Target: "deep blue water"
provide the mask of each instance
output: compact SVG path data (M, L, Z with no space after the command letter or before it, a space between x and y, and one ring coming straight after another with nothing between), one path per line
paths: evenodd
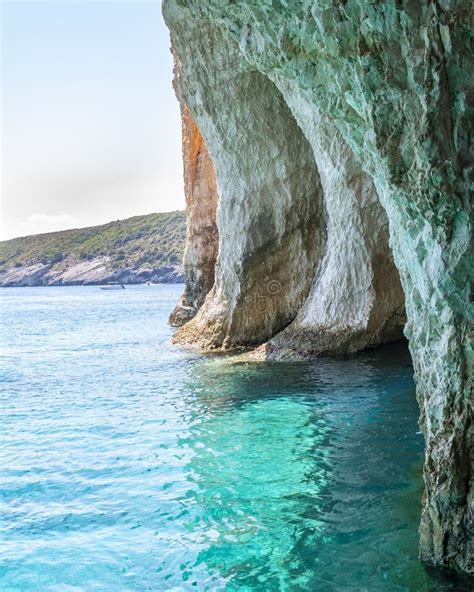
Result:
M420 508L422 449L410 359L404 345L388 347L345 360L319 359L310 363L236 363L229 357L201 357L168 344L172 331L165 322L182 286L132 287L120 292L104 292L95 287L0 289L2 418L1 441L1 590L104 591L151 590L328 591L469 590L470 584L424 568L417 560L417 531Z

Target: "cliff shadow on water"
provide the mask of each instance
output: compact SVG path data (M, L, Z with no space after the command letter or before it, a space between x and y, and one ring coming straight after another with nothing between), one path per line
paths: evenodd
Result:
M419 430L412 366L406 344L401 343L340 359L321 358L305 362L235 362L234 357L212 357L196 364L185 388L192 394L185 403L190 413L190 429L179 445L192 450L187 470L193 485L191 500L197 514L189 526L189 539L199 540L202 548L194 565L185 566L190 570L203 565L218 581L225 580L229 590L245 587L254 590L282 589L330 591L349 588L388 590L472 590L472 582L427 569L418 560L418 526L422 489L423 439Z

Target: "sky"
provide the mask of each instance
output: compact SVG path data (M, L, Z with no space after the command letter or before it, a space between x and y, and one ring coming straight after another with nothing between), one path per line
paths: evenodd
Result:
M161 2L153 0L66 0L46 1L0 0L1 20L1 240L31 234L99 224L136 215L184 208L179 107L172 88L172 62L168 32L161 16Z

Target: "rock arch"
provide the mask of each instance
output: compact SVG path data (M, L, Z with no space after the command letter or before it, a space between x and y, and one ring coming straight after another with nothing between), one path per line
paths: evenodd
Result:
M298 90L276 76L265 76L244 62L235 43L221 30L208 22L185 18L186 10L180 10L174 24L181 31L174 39L174 50L180 63L177 84L182 103L186 100L206 138L214 158L222 203L216 216L220 234L215 284L194 320L176 333L175 341L214 347L260 344L287 328L259 350L259 355L270 357L310 353L355 351L367 346L400 338L404 319L403 294L388 242L388 223L371 178L363 172L351 149L330 120L307 105L303 111L296 106L305 100ZM188 283L182 304L195 287L195 276L210 276L198 261L188 273ZM186 153L187 140L185 144L185 176L187 189L194 163ZM192 226L198 207L188 208L188 226ZM199 58L195 60L185 49L192 46ZM196 133L184 119L184 129ZM187 105L182 115L190 119ZM207 211L207 205L201 198L202 210ZM206 250L201 238L200 250ZM211 186L207 193L216 193Z
M222 199L217 218L221 233L215 284L194 321L184 327L177 339L196 341L205 331L213 335L205 343L217 346L248 343L250 334L261 342L288 324L287 330L272 340L270 349L301 347L318 351L353 350L389 338L400 310L398 306L379 307L389 291L388 301L397 300L396 276L390 272L391 284L379 273L376 252L386 253L386 222L378 207L378 199L388 217L391 246L404 290L408 321L405 332L410 342L421 414L421 424L426 439L425 488L420 533L420 556L431 563L474 572L474 519L473 482L474 449L472 305L469 298L472 275L472 222L468 172L473 163L468 149L472 135L467 71L473 71L467 56L469 2L368 3L364 0L333 4L308 2L290 3L215 3L196 0L165 0L164 11L176 51L187 70L182 90L211 151ZM241 194L239 209L231 187L251 187L257 176L258 139L267 142L259 117L265 106L261 93L266 92L290 113L298 143L307 147L300 153L278 152L288 168L307 163L314 199L310 219L317 220L318 239L311 244L313 259L309 260L310 248L285 260L283 248L278 252L287 269L300 265L306 279L310 268L315 271L284 313L248 324L236 322L226 311L239 309L240 320L248 313L246 272L253 267L253 251L263 255L274 246L274 227L269 224L271 240L255 249L258 233L266 232L265 219L249 217L253 203ZM337 273L346 289L337 314L327 315L332 306L321 306L335 277L325 277L324 257L338 254L331 249L331 225L337 225L343 203L329 194L321 162L331 154L331 146L322 142L325 126L343 147L346 155L336 167L342 188L360 220L352 219L347 235L367 256L346 258ZM254 144L242 141L237 151L231 141L236 121L227 102L239 103L258 88L253 109L246 110L248 129L255 133ZM348 298L348 289L370 285L374 296L366 301L363 322L351 323L357 312ZM311 193L288 183L285 191L279 186L274 196L300 196L290 205L303 204ZM226 76L237 71L248 72L253 82L236 93ZM205 94L218 81L233 92L209 99ZM268 185L278 179L276 161L264 162ZM347 313L349 340L334 329ZM224 172L234 165L224 160L231 154L242 166L235 175ZM330 332L318 320L316 330L307 319L331 319ZM363 229L374 222L377 230L372 238ZM283 225L292 208L280 208ZM349 272L351 261L357 269L354 279ZM242 232L248 232L252 241L242 241ZM232 302L232 284L240 287ZM348 174L353 162L358 170L355 175ZM233 243L241 243L236 254ZM366 282L369 275L379 280ZM208 77L205 83L197 71Z
M325 229L321 184L311 148L274 83L257 71L243 63L234 43L219 29L200 22L201 43L194 29L187 27L174 48L180 63L179 85L183 96L205 139L214 164L220 201L217 210L217 224L219 231L219 247L215 270L215 283L195 318L178 330L175 339L186 343L197 343L203 347L216 347L262 343L292 321L309 290L315 271L324 251ZM198 45L200 60L196 63L188 61L179 49L193 38ZM236 98L240 96L239 109L235 109ZM280 207L275 207L276 197Z

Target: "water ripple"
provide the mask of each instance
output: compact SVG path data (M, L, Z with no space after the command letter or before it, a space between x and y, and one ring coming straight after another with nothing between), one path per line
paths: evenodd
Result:
M356 590L398 591L471 590L473 582L426 569L417 561L417 531L420 507L422 448L410 361L403 345L342 360L319 359L312 363L234 363L230 357L199 357L168 345L172 330L166 325L167 315L178 297L180 287L164 286L105 293L93 287L0 290L1 310L0 382L2 386L0 590L104 591L151 590L327 591Z

